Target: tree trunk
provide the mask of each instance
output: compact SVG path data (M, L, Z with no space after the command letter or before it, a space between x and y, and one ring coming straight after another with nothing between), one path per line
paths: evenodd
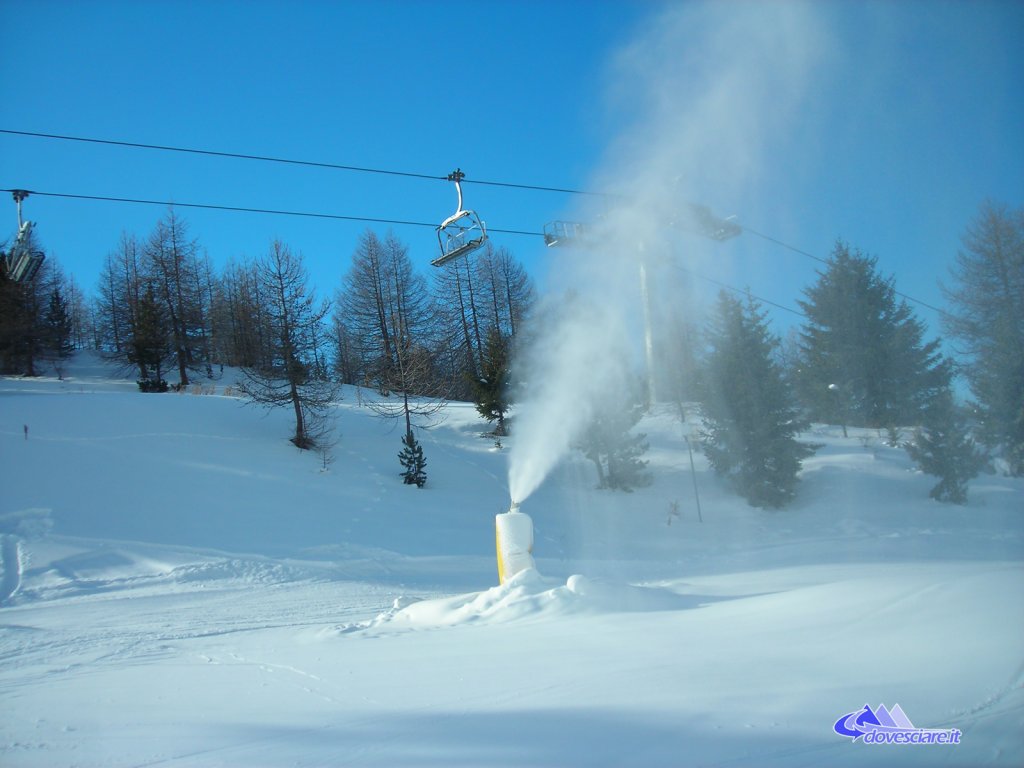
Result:
M462 327L467 360L469 367L469 373L475 381L478 377L478 369L474 352L466 314L466 309L462 289L460 272L456 264L455 278L456 276L456 292L458 297L460 314L460 319Z
M297 447L306 449L308 440L305 427L301 404L301 399L295 382L291 379L290 384L290 393L296 420L296 431L293 441Z
M475 297L472 282L471 270L467 262L467 286L469 293L469 300L471 315L476 343L476 347L478 354L482 354L483 347L478 320L478 312L475 303Z

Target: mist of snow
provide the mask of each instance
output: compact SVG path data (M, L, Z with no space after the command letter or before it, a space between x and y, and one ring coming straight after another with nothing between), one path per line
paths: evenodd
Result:
M824 34L810 4L684 4L670 6L619 52L609 72L612 109L627 116L591 186L607 192L606 198L569 216L586 223L590 233L583 249L561 249L553 259L551 290L533 328L534 343L517 360L526 389L518 407L514 441L510 453L509 486L513 501L521 502L534 492L576 441L595 409L638 377L644 376L643 323L639 266L645 264L654 301L687 301L679 253L724 246L696 235L689 202L707 205L722 217L754 208L760 174L774 141L785 136L797 120L813 75L821 66Z

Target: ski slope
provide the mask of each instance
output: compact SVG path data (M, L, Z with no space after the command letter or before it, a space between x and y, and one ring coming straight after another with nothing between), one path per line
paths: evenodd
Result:
M7 766L353 766L1020 765L1024 755L1024 482L988 474L973 481L967 508L936 504L926 495L933 482L872 432L819 427L805 437L824 446L806 464L797 502L787 511L756 511L728 492L696 456L703 522L698 522L682 426L670 408L645 418L654 483L629 495L597 491L588 462L568 456L522 506L535 520L538 571L495 587L493 515L508 508L507 451L496 451L471 405L450 404L443 423L422 433L429 479L423 490L401 484L397 459L401 432L359 404L373 393L348 390L337 409L338 443L326 472L319 456L292 448L287 414L256 410L230 395L230 375L205 387L210 394L143 395L92 356L81 354L63 380L0 378L0 525L49 519L18 536L18 587L0 608L0 764ZM852 743L831 730L842 715L882 703L899 706L918 727L961 729L960 745L899 746Z

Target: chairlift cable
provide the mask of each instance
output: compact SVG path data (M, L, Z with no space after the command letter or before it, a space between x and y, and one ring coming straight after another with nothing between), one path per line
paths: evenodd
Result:
M435 224L425 222L300 211L292 211L200 203L176 202L146 199L53 192L32 190L0 189L1 193L27 192L32 195L65 199L167 206L206 210L225 211L271 215L279 215L412 226L436 228ZM802 313L758 296L747 290L740 289L681 266L675 265L676 269L738 294L749 295L763 303L802 317ZM543 233L521 230L489 228L489 231L504 234L543 237Z
M746 289L740 289L725 283L701 274L695 271L679 265L672 265L678 270L737 294L747 296L752 298L763 304L771 306L806 319L806 315L799 311L757 295Z
M147 199L65 193L29 190L29 194L47 197L95 201L166 206L194 209L277 215L383 224L437 228L436 224L427 222L302 211L294 211L213 204L164 201ZM763 303L802 317L807 317L801 312L768 300L749 292L707 277L684 267L675 267L700 279L739 294L749 295ZM741 225L745 231L824 264L829 264L826 260L754 230L745 225ZM488 232L521 236L544 237L543 232L488 227ZM948 312L896 290L896 295L932 310L944 316L949 316ZM4 193L14 193L23 190L9 189L0 189Z
M576 189L535 185L522 184L516 183L492 181L466 178L463 183L475 184L519 189L581 195L604 197L618 197L612 193Z
M744 231L780 246L793 252L811 259L817 262L827 265L831 264L830 260L822 258L770 236L759 232L745 225L740 225ZM906 294L897 290L893 289L893 293L904 300L912 302L946 317L953 317L948 312L929 303Z
M830 263L828 259L822 258L772 237L757 231L744 224L738 224L744 231L799 254L826 265Z
M257 161L367 173L372 173L435 180L446 180L447 176L442 176L323 162L222 151L106 139L62 135L4 129L0 129L0 133L7 134L85 143L153 150Z
M419 173L268 156L132 142L125 141L5 129L0 128L0 134L13 135L116 146L270 162L285 164L442 181L450 181L448 175L435 175ZM462 179L466 183L518 189L606 197L616 197L614 194L587 190L476 179ZM738 225L746 232L822 264L830 264L829 260L743 225ZM418 226L436 226L418 222L397 222L365 218L312 214L295 212L294 215L366 221L380 223L408 224ZM893 292L901 298L944 316L950 316L948 312L929 303L899 291ZM494 232L508 234L541 234L516 231L490 230ZM254 208L253 212L281 213L286 214L291 212L259 211ZM205 207L197 205L178 204L184 207ZM238 210L225 205L225 210ZM215 209L219 206L204 206ZM146 201L130 201L124 202L150 202Z
M185 147L89 137L85 137L7 129L0 129L0 134L4 134L103 145L171 152L256 161L366 173L370 173L438 181L450 181L448 175L437 175L414 172L288 158ZM609 196L605 193L558 187L476 179L463 179L465 183L538 191L597 196Z
M95 195L29 190L30 194L45 197L94 201L154 205L196 209L315 218L408 226L428 227L436 230L436 224L426 222L303 211L245 207L205 203L197 203ZM522 230L489 228L489 231L504 234L543 237L542 233ZM12 189L0 189L0 192L16 192Z

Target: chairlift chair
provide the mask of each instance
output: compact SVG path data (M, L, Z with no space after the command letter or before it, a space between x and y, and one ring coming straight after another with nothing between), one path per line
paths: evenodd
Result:
M32 226L32 222L25 221L21 226L16 239L9 252L4 256L6 273L9 279L17 283L26 283L33 280L44 260L45 256L41 251L30 250L30 234Z
M13 190L13 198L17 204L18 218L18 233L8 253L3 254L4 268L8 279L18 283L27 283L32 281L38 272L45 258L45 254L41 251L31 249L31 233L34 224L30 221L22 221L21 208L21 202L30 194L23 190Z
M544 224L543 235L545 243L548 247L580 245L587 238L588 228L585 224L569 221L554 221Z
M731 216L723 219L713 214L707 206L688 202L688 213L673 220L672 224L681 229L694 232L718 241L725 241L742 233L742 227Z
M463 201L461 182L465 175L459 168L447 177L455 183L458 199L458 206L456 211L436 228L441 256L431 261L432 266L439 267L455 259L465 256L481 247L487 239L487 235L485 225L474 211L464 210L462 206Z

